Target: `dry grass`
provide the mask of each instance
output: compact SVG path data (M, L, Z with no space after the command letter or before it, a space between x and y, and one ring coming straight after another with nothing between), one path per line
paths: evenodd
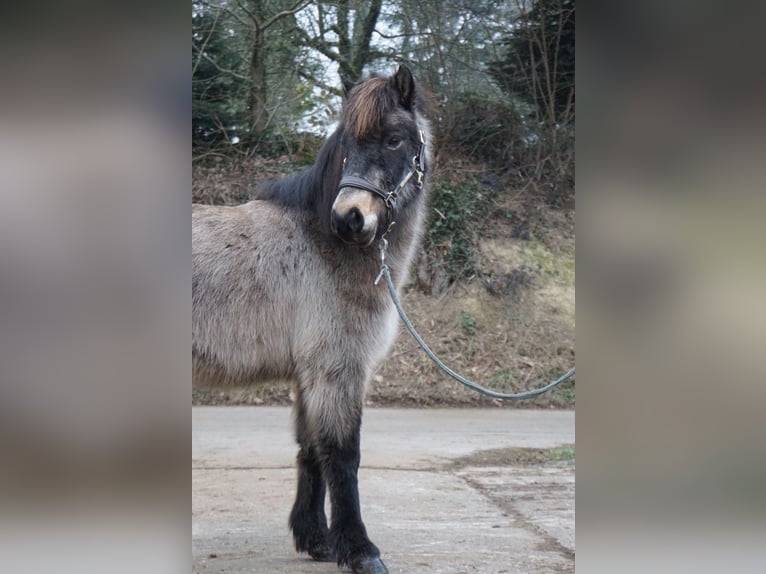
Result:
M279 177L295 171L295 165L288 156L273 158L264 158L259 156L249 157L244 155L228 157L218 154L211 154L207 157L199 156L199 160L193 169L192 202L216 205L237 205L253 199L258 182Z

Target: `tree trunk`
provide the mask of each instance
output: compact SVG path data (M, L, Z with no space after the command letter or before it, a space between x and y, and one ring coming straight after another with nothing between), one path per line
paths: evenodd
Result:
M265 73L264 30L257 28L254 31L250 69L251 73L251 86L250 101L251 109L252 131L257 137L262 135L268 124L267 99L266 74Z
M338 55L339 75L343 78L344 76L353 81L360 79L365 65L369 62L371 38L381 11L382 0L372 0L368 2L357 2L350 38L349 37L349 6L347 0L340 0L337 4Z
M351 60L352 68L356 74L356 80L360 77L364 67L369 61L371 39L381 10L382 0L371 0L366 13L362 14L360 9L355 20L353 35L353 44L352 48L353 52Z

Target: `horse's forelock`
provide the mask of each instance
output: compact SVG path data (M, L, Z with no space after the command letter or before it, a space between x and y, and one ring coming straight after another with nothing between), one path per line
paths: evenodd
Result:
M341 120L342 127L356 140L362 140L382 128L386 117L394 111L396 104L395 93L387 77L373 76L355 86L349 91L347 100L344 104Z

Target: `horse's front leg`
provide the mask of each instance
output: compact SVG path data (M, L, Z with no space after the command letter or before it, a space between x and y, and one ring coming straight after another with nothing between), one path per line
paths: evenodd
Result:
M380 558L380 550L369 540L361 515L358 487L358 471L360 460L360 434L363 393L363 379L351 379L326 381L313 387L306 397L307 420L312 427L323 476L330 494L332 513L330 532L330 543L335 552L339 566L348 566L356 574L387 574L388 570Z
M295 405L295 421L296 439L300 447L297 458L298 476L298 484L295 502L289 520L296 547L299 552L306 552L314 559L320 561L335 561L336 555L329 545L329 532L324 508L326 489L318 457L311 434L308 429L303 401L299 398Z

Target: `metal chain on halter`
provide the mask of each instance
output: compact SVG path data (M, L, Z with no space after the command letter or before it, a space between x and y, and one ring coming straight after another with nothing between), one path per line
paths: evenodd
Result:
M380 240L380 251L381 269L373 284L377 286L382 276L385 279L391 298L402 321L410 333L432 361L444 372L463 385L475 391L494 398L506 400L519 400L531 398L542 394L552 389L572 377L575 373L574 367L557 379L537 389L515 393L501 393L490 389L463 377L444 364L441 360L424 341L408 318L401 304L392 281L389 268L386 262L386 251L388 246L387 235L394 223L393 221Z

